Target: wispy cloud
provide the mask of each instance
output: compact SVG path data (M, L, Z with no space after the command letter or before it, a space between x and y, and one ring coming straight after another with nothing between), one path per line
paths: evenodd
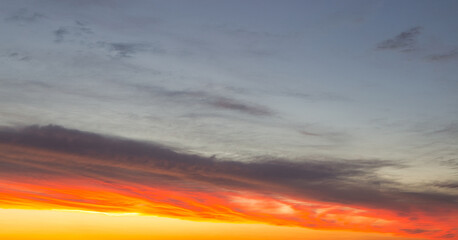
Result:
M264 106L256 104L246 102L232 98L204 91L188 90L172 90L161 87L155 86L133 85L129 85L132 87L143 93L150 94L155 97L160 97L168 99L170 101L177 101L186 104L192 103L193 104L198 104L211 107L217 109L224 110L233 111L250 115L257 116L271 116L275 115L274 111Z
M45 18L47 17L43 14L33 11L31 11L25 8L21 8L5 19L6 21L17 22L26 23L30 23L38 21Z
M77 38L83 36L81 35L92 34L93 32L94 31L85 24L79 21L75 21L75 25L71 26L62 26L52 32L55 38L54 40L57 44L69 39L66 39L71 36L74 38ZM74 39L70 39L68 40L73 40Z
M265 116L272 115L272 113L269 109L259 106L251 105L244 103L231 99L222 97L219 97L209 101L208 104L218 108L236 111L253 115Z
M149 47L149 45L144 43L137 43L117 42L98 42L97 44L99 47L104 48L118 57L131 57L138 52L147 51Z
M422 30L422 27L418 26L412 28L402 32L394 37L383 41L377 44L376 48L380 50L397 50L402 52L406 52L415 50L417 43L417 39L420 34Z
M7 54L7 57L14 60L21 61L26 61L30 60L30 57L22 53L18 52L11 52Z
M57 30L53 31L53 33L55 37L55 42L59 43L63 41L65 36L69 34L69 32L66 28L62 27L58 28Z
M432 61L446 61L454 59L458 59L458 49L452 49L454 50L450 50L450 51L438 54L431 54L426 58Z
M451 168L458 169L458 158L454 158L456 159L449 159L441 162L441 164L442 164Z
M245 220L320 228L365 230L431 237L447 234L456 234L449 222L457 211L456 196L442 193L403 190L395 181L379 177L377 171L384 167L403 167L396 162L376 160L309 160L295 161L266 157L261 161L243 162L210 158L178 152L166 147L154 144L101 136L96 134L52 126L42 127L33 126L20 129L1 129L0 134L0 166L0 195L4 195L10 203L28 201L47 205L109 211L131 211L189 218L210 218L233 221ZM123 199L124 205L118 205L108 198L91 199L90 195L92 191ZM77 188L80 195L61 195L62 188ZM348 219L345 224L336 220L335 215L344 216ZM87 184L94 190L82 189ZM425 231L410 231L410 229L421 229ZM24 195L26 191L33 195ZM259 204L269 206L261 208Z
M434 186L442 188L444 188L457 189L458 191L458 181L450 181L448 182L439 182L434 184Z

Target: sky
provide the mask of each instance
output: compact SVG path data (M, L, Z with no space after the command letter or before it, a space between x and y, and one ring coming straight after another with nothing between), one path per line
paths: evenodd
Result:
M444 239L458 238L458 54L458 2L450 0L430 1L330 1L255 1L184 1L56 0L22 1L2 0L0 7L0 238L5 239L79 239L83 236L88 239L261 239L363 239L367 240Z

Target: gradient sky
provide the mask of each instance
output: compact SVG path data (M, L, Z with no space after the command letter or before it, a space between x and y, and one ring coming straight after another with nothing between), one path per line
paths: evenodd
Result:
M213 239L268 239L334 239L457 239L458 180L458 1L245 1L138 1L72 0L12 1L0 1L0 221L13 226L0 228L0 235L8 239L20 239L39 234L43 239L71 237L77 232L94 238L145 239L159 236L163 239ZM57 219L68 219L76 228L61 226ZM148 223L169 227L151 230ZM7 219L26 219L31 222L17 223ZM176 227L183 235L172 233ZM138 221L138 226L125 223Z

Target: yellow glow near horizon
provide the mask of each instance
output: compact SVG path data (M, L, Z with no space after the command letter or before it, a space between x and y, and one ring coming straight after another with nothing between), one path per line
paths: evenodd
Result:
M34 210L12 209L0 209L0 239L7 240L35 239L39 240L66 239L85 239L89 240L102 239L129 239L144 240L153 238L166 240L179 239L220 239L224 240L235 239L266 239L271 240L282 239L299 240L303 239L312 240L324 239L343 240L389 240L414 239L410 238L393 237L387 234L362 233L339 231L325 231L305 229L306 228L276 226L260 224L200 222L161 217L139 215L135 213L127 214L115 214L92 211L68 210Z

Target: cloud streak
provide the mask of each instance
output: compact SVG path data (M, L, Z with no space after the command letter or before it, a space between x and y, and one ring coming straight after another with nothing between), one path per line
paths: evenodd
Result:
M136 54L140 52L148 52L157 53L155 54L161 53L159 54L165 53L165 49L158 47L154 47L150 45L152 44L140 43L118 42L108 42L102 41L97 44L99 47L107 49L107 50L115 55L115 56L124 58L129 57L131 57Z
M397 163L377 160L332 160L322 161L312 160L294 161L264 157L262 161L241 162L232 160L222 160L178 152L160 145L102 136L92 133L52 126L42 127L34 126L18 129L5 128L0 131L0 205L6 206L19 205L33 205L42 208L65 208L114 212L136 212L192 219L211 219L225 221L252 221L272 224L310 227L320 229L348 229L360 231L390 232L402 235L425 237L434 239L444 235L455 236L457 231L453 227L453 217L457 212L457 200L455 195L433 192L407 190L394 186L399 184L391 180L377 176L378 169L389 167L403 167Z
M54 38L54 42L58 43L62 43L64 41L69 39L66 39L70 36L71 36L75 38L80 37L87 34L93 34L93 30L80 21L75 21L75 25L73 26L62 26L57 29L53 31Z
M454 49L447 52L439 54L433 54L428 56L427 58L432 61L446 61L454 59L458 59L458 49Z
M422 30L422 27L418 26L417 26L402 32L394 37L383 41L378 44L377 44L376 48L379 50L397 50L402 52L406 52L415 50L417 42L417 39L420 34Z
M15 22L30 23L36 22L42 19L46 18L46 16L40 13L36 12L29 11L29 10L25 8L21 8L13 14L5 19L7 21Z
M182 90L172 90L160 87L155 86L133 85L128 86L133 87L140 92L148 94L155 97L165 98L170 101L176 101L184 103L189 103L198 104L217 109L237 112L249 115L256 116L274 116L275 114L273 110L261 105L244 102L239 100L228 97L222 96L209 92L204 91Z

